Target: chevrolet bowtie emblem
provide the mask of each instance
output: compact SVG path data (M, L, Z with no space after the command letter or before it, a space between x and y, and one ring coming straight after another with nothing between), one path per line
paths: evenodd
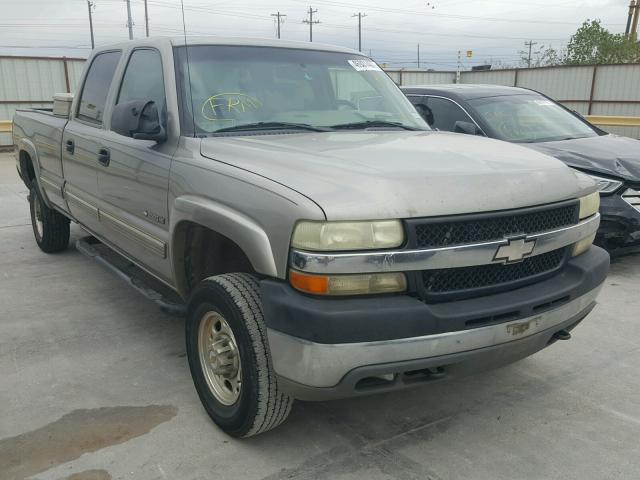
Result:
M493 261L507 263L514 263L520 261L531 254L534 249L536 241L534 240L527 240L524 238L518 238L516 239L508 239L506 244L500 246L495 253Z

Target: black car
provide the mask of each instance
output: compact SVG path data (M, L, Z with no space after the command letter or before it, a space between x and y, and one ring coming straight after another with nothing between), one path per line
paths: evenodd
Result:
M623 252L629 247L640 247L640 141L608 133L591 124L579 114L537 92L521 88L487 85L458 85L402 86L403 91L426 121L434 128L440 130L485 136L524 145L557 158L574 168L588 174L598 182L601 196L601 225L595 242L611 251Z

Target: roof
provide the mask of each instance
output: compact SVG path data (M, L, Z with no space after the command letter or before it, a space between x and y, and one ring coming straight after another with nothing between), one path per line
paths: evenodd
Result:
M532 94L531 90L522 88L497 85L467 84L444 84L442 85L406 86L401 87L402 91L406 93L429 94L441 94L447 96L465 100L495 96Z
M186 36L187 45L222 45L245 46L289 48L324 51L362 55L362 53L349 48L334 45L297 41L292 41L268 38L217 36ZM173 46L181 46L185 45L185 36L156 36L101 46L95 50L107 50L115 48L127 48L133 46L157 46L168 43Z

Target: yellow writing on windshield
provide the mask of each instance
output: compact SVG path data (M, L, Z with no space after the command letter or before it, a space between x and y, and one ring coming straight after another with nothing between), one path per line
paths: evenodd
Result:
M253 110L259 109L263 104L255 98L243 93L221 93L212 96L206 99L202 106L201 112L203 117L209 120L220 120L220 117L224 117L224 113L242 113Z

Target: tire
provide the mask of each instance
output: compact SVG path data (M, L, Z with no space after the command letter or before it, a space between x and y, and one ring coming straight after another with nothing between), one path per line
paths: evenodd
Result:
M207 278L196 287L189 302L186 326L186 343L188 360L195 387L205 409L214 422L229 435L236 437L249 437L273 429L282 423L290 412L294 400L280 390L272 365L263 314L258 281L253 275L234 273Z
M36 243L43 252L48 253L54 253L62 251L68 247L70 235L70 222L68 218L56 211L46 206L36 186L32 186L30 191L29 198L31 221Z

